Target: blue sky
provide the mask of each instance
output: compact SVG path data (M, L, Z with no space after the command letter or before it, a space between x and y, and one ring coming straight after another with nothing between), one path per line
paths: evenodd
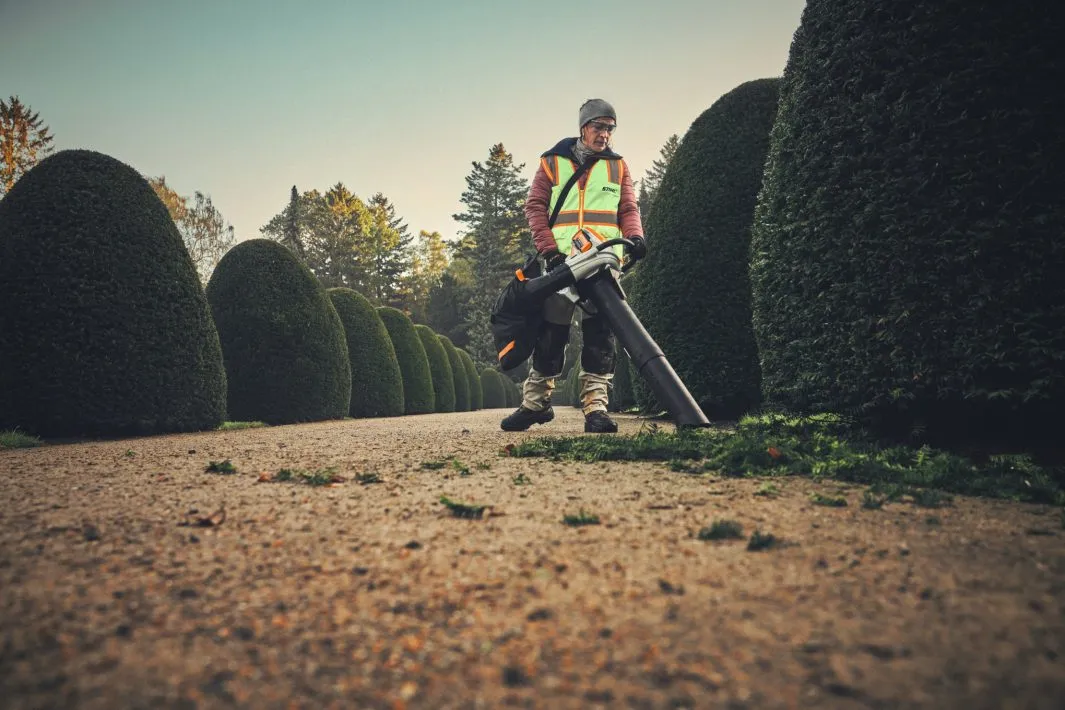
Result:
M413 232L434 229L451 239L461 227L450 215L463 209L460 198L472 160L485 161L490 146L501 141L531 179L539 154L563 137L576 135L577 109L586 98L603 97L617 108L619 127L613 143L639 179L671 133L683 134L698 115L723 94L745 81L781 74L806 0L615 0L588 2L487 0L415 1L308 0L301 2L238 0L0 0L0 96L17 95L51 127L57 148L88 148L112 155L147 175L163 175L179 193L206 192L235 229L238 239L259 237L259 228L286 205L290 188L325 190L340 180L363 199L379 191L390 198Z

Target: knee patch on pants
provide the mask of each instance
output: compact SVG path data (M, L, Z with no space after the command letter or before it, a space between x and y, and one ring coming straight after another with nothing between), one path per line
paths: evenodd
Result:
M588 373L601 374L613 373L615 365L615 346L614 337L605 320L600 317L590 317L582 320L583 347L581 357L581 364L584 371Z

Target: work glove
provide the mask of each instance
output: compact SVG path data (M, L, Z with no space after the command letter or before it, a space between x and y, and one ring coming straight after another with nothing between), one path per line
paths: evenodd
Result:
M547 272L550 272L565 261L565 256L556 249L542 254L542 255L545 260Z
M639 235L635 235L627 238L632 242L632 248L628 251L633 260L643 259L647 253L647 246L644 237Z

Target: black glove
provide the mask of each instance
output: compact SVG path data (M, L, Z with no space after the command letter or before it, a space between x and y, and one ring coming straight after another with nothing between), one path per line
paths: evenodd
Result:
M556 249L542 254L543 258L545 259L547 272L550 272L565 261L565 256Z
M633 259L637 260L642 259L647 255L647 246L644 237L639 235L635 235L627 238L632 242L632 247L629 252Z

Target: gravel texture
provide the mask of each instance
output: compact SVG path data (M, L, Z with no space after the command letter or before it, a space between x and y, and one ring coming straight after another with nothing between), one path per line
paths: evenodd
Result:
M571 463L506 456L505 445L545 434L580 434L580 412L559 407L555 422L519 435L499 431L500 410L54 445L0 452L0 708L497 708L1065 708L1065 536L1059 509L957 497L935 510L896 502L876 511L861 509L861 488L790 478L772 479L777 495L756 495L764 482L673 473L664 463ZM702 541L697 532L715 520L736 520L747 538L757 529L778 539L770 549L749 552L745 540ZM326 486L264 481L285 468L312 471L330 467L345 481ZM480 520L454 517L439 497L488 506ZM813 505L814 492L847 497L846 508ZM599 525L567 526L561 519L582 512L600 517ZM237 469L231 474L205 472L209 462L228 459ZM641 420L620 416L622 434L639 431ZM359 482L359 475L377 474L380 483Z

